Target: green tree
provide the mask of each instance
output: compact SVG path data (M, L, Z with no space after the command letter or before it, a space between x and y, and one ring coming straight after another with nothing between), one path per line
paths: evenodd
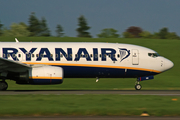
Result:
M123 38L134 38L134 35L133 35L128 32L123 32Z
M50 36L50 31L47 26L46 20L43 16L42 19L43 20L38 20L38 18L36 17L34 12L32 12L29 18L29 25L28 29L31 33L30 36Z
M2 31L3 23L2 25L0 20L0 37L3 33L3 29Z
M100 38L117 38L121 35L117 34L118 31L112 28L107 28L102 30L101 29L101 33L96 35Z
M39 36L40 35L41 27L39 26L41 26L40 22L35 15L35 14L36 13L32 12L29 18L29 22L28 20L29 24L28 30L31 32L30 36Z
M50 31L47 26L46 20L43 16L42 19L40 23L40 31L39 36L47 36L45 37L50 36Z
M78 35L76 36L81 37L91 37L90 33L86 31L90 29L90 28L87 24L85 17L82 15L78 18L78 26L80 27L75 30L78 32Z
M140 33L144 32L143 31L140 27L132 26L130 27L123 33L124 35L124 36L132 38L139 38L140 37ZM127 35L127 33L128 33L128 34ZM129 36L129 34L130 34L130 35Z
M151 38L154 39L160 39L159 33L157 32L155 32L153 33Z
M169 32L168 33L168 28L164 27L165 28L160 29L159 34L160 39L167 39L167 36Z
M56 28L57 37L62 37L64 35L62 26L59 24L58 24Z
M16 23L12 23L12 25L11 25L9 30L7 29L4 30L4 34L2 35L6 36L21 37L25 37L30 35L30 32L27 30L28 26L24 23L22 22L18 24Z
M168 33L166 36L167 39L180 39L180 37L174 32L170 32L172 33Z
M142 38L151 38L152 36L152 34L151 33L147 31L144 31L142 32L138 35Z
M159 30L159 32L154 34L153 36L157 36L155 38L159 38L159 39L180 39L180 37L175 32L169 32L168 28L165 27ZM158 36L158 37L157 37Z

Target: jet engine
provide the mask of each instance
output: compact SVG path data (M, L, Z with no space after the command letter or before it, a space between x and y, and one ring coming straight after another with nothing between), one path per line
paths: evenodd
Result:
M15 80L17 84L42 84L40 85L45 84L61 84L63 81L63 69L61 67L49 66L35 66L33 67L27 71L22 73L16 74L14 78L13 76L13 80Z

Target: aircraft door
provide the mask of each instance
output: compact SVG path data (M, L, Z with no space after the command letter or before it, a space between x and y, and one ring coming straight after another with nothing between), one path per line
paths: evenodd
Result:
M139 51L137 49L133 49L132 52L133 52L132 57L132 64L134 65L138 65L139 63Z

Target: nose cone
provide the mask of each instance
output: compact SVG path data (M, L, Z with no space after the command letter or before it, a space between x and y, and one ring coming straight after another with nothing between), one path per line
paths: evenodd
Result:
M171 69L174 65L175 64L171 61L167 59L166 58L165 65L165 70L167 70Z

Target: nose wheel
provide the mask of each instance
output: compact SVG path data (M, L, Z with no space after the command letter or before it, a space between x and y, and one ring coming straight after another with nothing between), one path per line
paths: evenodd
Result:
M136 81L135 86L136 91L137 90L141 90L142 86L140 85L138 81Z
M135 87L136 90L141 90L142 86L140 84L136 84Z

